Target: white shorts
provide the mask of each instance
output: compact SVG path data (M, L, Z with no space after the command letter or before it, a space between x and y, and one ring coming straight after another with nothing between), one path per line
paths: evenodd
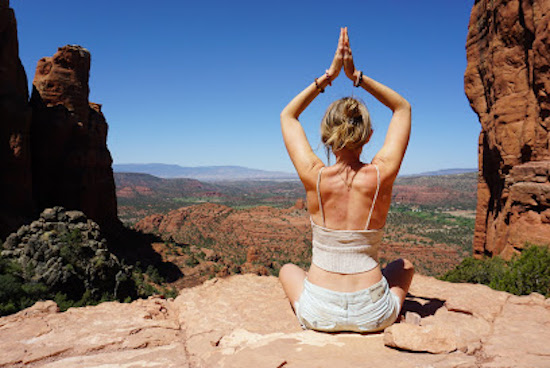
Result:
M382 277L380 281L366 289L353 292L340 292L327 289L310 283L306 278L304 282L304 289L299 299L295 304L295 310L297 317L303 328L329 332L343 331L364 332L373 332L382 330L394 323L399 315L401 306L400 298L390 291L386 278Z

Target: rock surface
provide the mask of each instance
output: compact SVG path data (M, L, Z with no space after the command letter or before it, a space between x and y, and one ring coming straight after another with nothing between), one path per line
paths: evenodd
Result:
M402 322L389 328L383 333L364 335L346 333L332 334L302 331L276 278L245 275L221 279L213 279L197 287L183 290L175 300L152 298L127 304L111 302L92 307L74 308L60 314L54 302L41 302L14 315L0 318L0 366L58 367L134 366L171 367L357 367L365 364L380 367L548 367L550 348L547 343L550 334L550 300L536 294L520 297L492 290L483 285L451 284L423 276L415 276L404 310L420 315L420 325Z
M474 244L474 255L501 255L507 258L525 247L525 243L549 244L550 224L550 179L550 2L546 0L521 1L517 0L475 1L472 11L466 48L468 63L464 79L466 94L473 109L478 115L482 128L479 140L479 172L477 213Z
M90 64L90 54L88 50L76 45L68 45L58 49L54 56L42 58L38 63L33 84L31 103L33 110L32 128L33 184L35 199L39 208L45 208L60 205L69 209L78 209L97 222L104 228L118 223L114 180L111 166L112 159L106 143L108 126L102 113L100 105L88 102L89 89L88 84Z
M32 209L32 187L30 138L31 110L28 104L28 95L27 78L19 57L16 21L13 10L9 6L9 0L0 0L0 182L2 186L0 193L0 238L19 226Z

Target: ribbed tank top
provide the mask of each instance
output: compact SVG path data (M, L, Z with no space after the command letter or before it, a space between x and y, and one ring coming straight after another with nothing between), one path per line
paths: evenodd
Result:
M377 187L367 221L365 229L361 230L337 230L331 229L315 224L311 218L312 232L312 263L324 270L337 273L347 274L351 274L369 271L378 265L378 251L383 235L383 229L378 229L370 230L368 229L380 187L380 175L378 167L374 165L377 172ZM319 189L323 167L319 172L317 183L317 192L320 210L324 226L325 222L321 196Z

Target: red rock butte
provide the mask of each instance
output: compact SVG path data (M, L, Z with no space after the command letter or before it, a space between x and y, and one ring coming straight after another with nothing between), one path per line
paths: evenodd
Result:
M471 14L466 48L468 63L464 78L465 91L473 110L477 113L482 127L479 139L479 169L477 209L474 243L474 256L500 255L507 259L525 247L528 242L540 245L550 245L550 97L550 1L544 0L519 1L515 0L475 1Z
M75 44L62 47L51 57L44 57L38 61L30 103L26 75L20 60L16 19L8 0L0 0L0 181L2 185L0 192L0 238L3 238L23 224L35 218L44 208L58 206L80 210L105 228L117 228L120 224L117 215L117 206L111 156L106 144L108 127L99 104L88 102L89 88L88 82L91 58L88 50Z
M32 141L33 183L35 201L40 208L51 207L57 205L81 210L101 225L109 226L118 222L114 180L111 166L112 159L106 143L108 126L99 105L88 101L89 89L88 85L90 64L90 52L84 48L76 45L67 45L62 47L51 57L39 59L33 84L31 103L33 114L31 129L35 138Z

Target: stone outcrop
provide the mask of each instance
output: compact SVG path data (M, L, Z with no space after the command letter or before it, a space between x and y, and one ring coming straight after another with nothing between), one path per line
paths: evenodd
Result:
M0 235L5 234L19 226L33 209L32 198L31 152L30 141L31 110L28 104L28 93L27 78L19 57L16 21L13 10L9 6L9 0L0 0L0 182L2 186L0 193Z
M74 210L68 211L60 207L45 209L37 220L28 225L24 225L16 232L7 237L0 254L2 258L15 261L22 270L21 275L26 282L35 282L43 284L50 291L54 293L59 292L65 293L72 299L79 300L87 290L91 297L98 299L105 293L120 298L127 297L133 288L133 283L129 267L122 264L115 255L110 252L97 224L85 216L83 212Z
M550 242L550 122L550 2L545 0L481 0L475 2L472 10L466 47L468 63L464 78L466 94L473 109L478 115L482 128L479 140L479 169L477 213L474 246L474 255L501 255L507 258L525 247L526 241L542 245Z
M200 286L183 290L175 300L156 298L135 301L130 304L111 302L92 307L74 308L60 314L54 302L39 302L32 307L10 316L0 318L0 366L11 367L20 366L58 368L62 367L131 366L194 367L350 367L372 366L379 367L475 367L479 368L514 367L548 367L550 329L544 327L550 323L550 300L538 294L520 297L492 290L483 285L451 284L423 276L415 276L409 296L404 307L407 322L395 324L382 333L362 335L349 333L329 334L310 331L302 331L276 278L245 275L221 279L213 279Z
M84 48L74 45L68 45L58 49L54 56L42 58L38 63L33 83L34 87L31 102L33 109L32 128L33 184L35 200L39 208L60 205L70 209L79 209L102 226L118 223L114 180L111 166L112 160L106 144L108 127L100 105L88 102L89 89L88 84L90 64L90 53Z

